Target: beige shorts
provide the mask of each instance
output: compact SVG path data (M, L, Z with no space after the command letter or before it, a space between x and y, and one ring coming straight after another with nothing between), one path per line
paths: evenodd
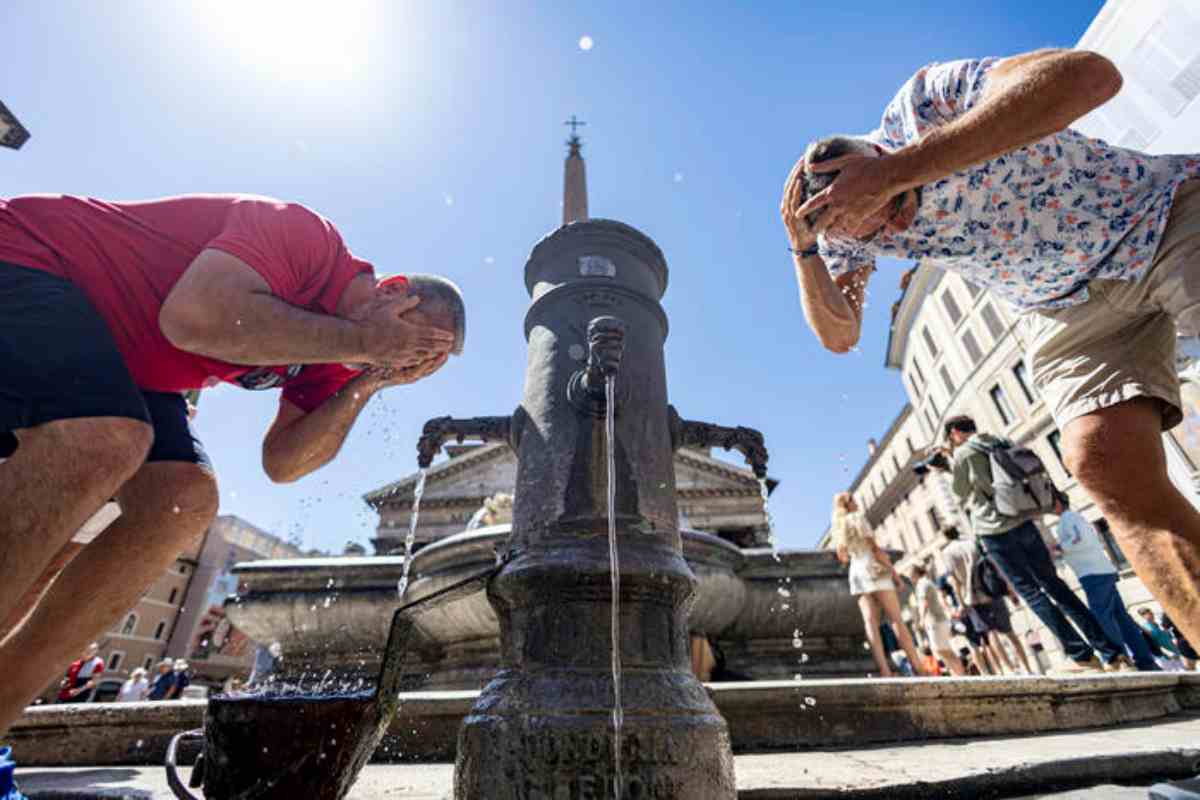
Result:
M1192 336L1200 330L1200 179L1187 181L1178 190L1155 260L1144 278L1137 282L1095 279L1088 284L1089 300L1073 307L1031 311L1022 317L1022 328L1027 348L1026 361L1035 383L1060 429L1073 419L1137 397L1157 398L1163 402L1163 429L1168 430L1182 421L1180 387L1176 364L1176 331Z

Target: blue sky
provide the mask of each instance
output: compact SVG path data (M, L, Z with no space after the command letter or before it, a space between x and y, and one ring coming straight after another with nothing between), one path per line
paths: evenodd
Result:
M804 324L778 210L782 182L808 140L827 133L867 131L907 75L926 62L1074 44L1102 5L1098 0L1007 0L1000 2L525 3L220 0L105 3L7 0L0 14L6 68L0 74L0 95L34 135L20 152L0 151L0 197L49 191L127 200L190 192L253 192L306 203L334 221L353 250L382 270L444 273L462 285L469 304L467 352L425 383L390 390L367 408L336 463L294 485L273 486L260 471L258 446L278 402L274 395L223 388L205 393L197 426L219 471L223 509L283 536L298 534L307 546L338 550L348 540L367 541L376 522L361 493L413 471L419 426L430 416L510 413L520 399L525 356L521 324L528 301L520 275L531 246L558 223L565 119L574 113L583 119L592 215L625 220L657 240L670 264L668 378L671 400L686 417L761 428L772 452L771 473L783 482L771 502L780 546L809 547L826 527L830 496L848 483L866 456L866 439L882 432L905 401L898 374L882 369L888 308L896 297L899 264L884 264L875 279L861 352L840 357L822 351Z

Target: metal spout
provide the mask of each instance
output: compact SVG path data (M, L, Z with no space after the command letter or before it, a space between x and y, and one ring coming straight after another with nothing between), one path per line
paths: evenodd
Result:
M425 423L422 434L417 443L418 464L421 469L427 468L446 442L451 440L461 443L468 439L477 440L483 442L504 441L514 446L514 436L520 426L513 423L521 415L519 410L512 416L493 416L456 419L449 416L434 418Z
M767 464L769 457L762 433L758 430L742 426L728 427L697 421L683 420L672 405L669 409L672 444L676 450L682 447L694 447L707 449L718 445L726 450L735 449L742 453L757 478L765 479L767 475Z
M605 383L610 376L616 376L620 370L624 353L626 328L625 322L618 318L610 316L601 316L592 319L587 327L588 357L586 366L572 376L568 384L568 400L581 411L596 416L603 416L606 402Z

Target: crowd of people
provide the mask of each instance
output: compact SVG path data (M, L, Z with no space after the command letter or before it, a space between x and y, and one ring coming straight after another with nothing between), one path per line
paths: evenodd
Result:
M1012 625L1010 606L1026 605L1058 641L1065 657L1054 672L1068 674L1196 669L1197 656L1187 639L1165 613L1157 623L1152 608L1139 608L1140 624L1133 619L1117 587L1119 575L1095 526L1070 507L1070 499L1050 483L1035 455L1014 447L1013 443L978 431L974 419L958 415L945 422L945 443L935 448L925 467L945 472L971 531L965 535L953 524L941 530L945 540L936 562L912 563L904 577L913 589L913 618L921 643L921 657L914 655L913 638L902 616L896 590L905 584L848 492L835 496L831 531L838 558L848 565L849 591L858 598L867 637L880 675L973 675L1034 674L1035 666ZM1014 502L997 474L1011 468L1020 459L1025 499ZM1049 545L1036 521L1050 511L1059 517ZM1056 560L1073 573L1086 599L1081 599L1059 573ZM967 646L955 649L953 635L964 637Z

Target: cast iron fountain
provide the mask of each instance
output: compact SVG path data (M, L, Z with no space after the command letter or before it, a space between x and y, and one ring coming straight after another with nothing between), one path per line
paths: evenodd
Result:
M726 724L689 668L687 616L696 580L682 555L672 456L676 447L720 445L740 449L759 476L765 475L767 454L757 431L683 421L667 403L663 350L668 321L659 303L667 284L667 266L651 239L619 221L589 220L564 226L537 245L526 266L526 284L533 300L524 322L529 351L523 402L511 417L430 420L418 448L421 467L427 466L445 440L506 440L519 455L512 533L503 553L507 563L489 584L488 597L501 623L501 670L486 687L460 730L454 794L458 800L557 797L734 798L732 753ZM609 619L613 601L608 544L605 379L614 376L614 459L615 519L620 556L619 619L623 728L617 753L612 718L614 695ZM616 787L613 765L618 754L623 767Z

